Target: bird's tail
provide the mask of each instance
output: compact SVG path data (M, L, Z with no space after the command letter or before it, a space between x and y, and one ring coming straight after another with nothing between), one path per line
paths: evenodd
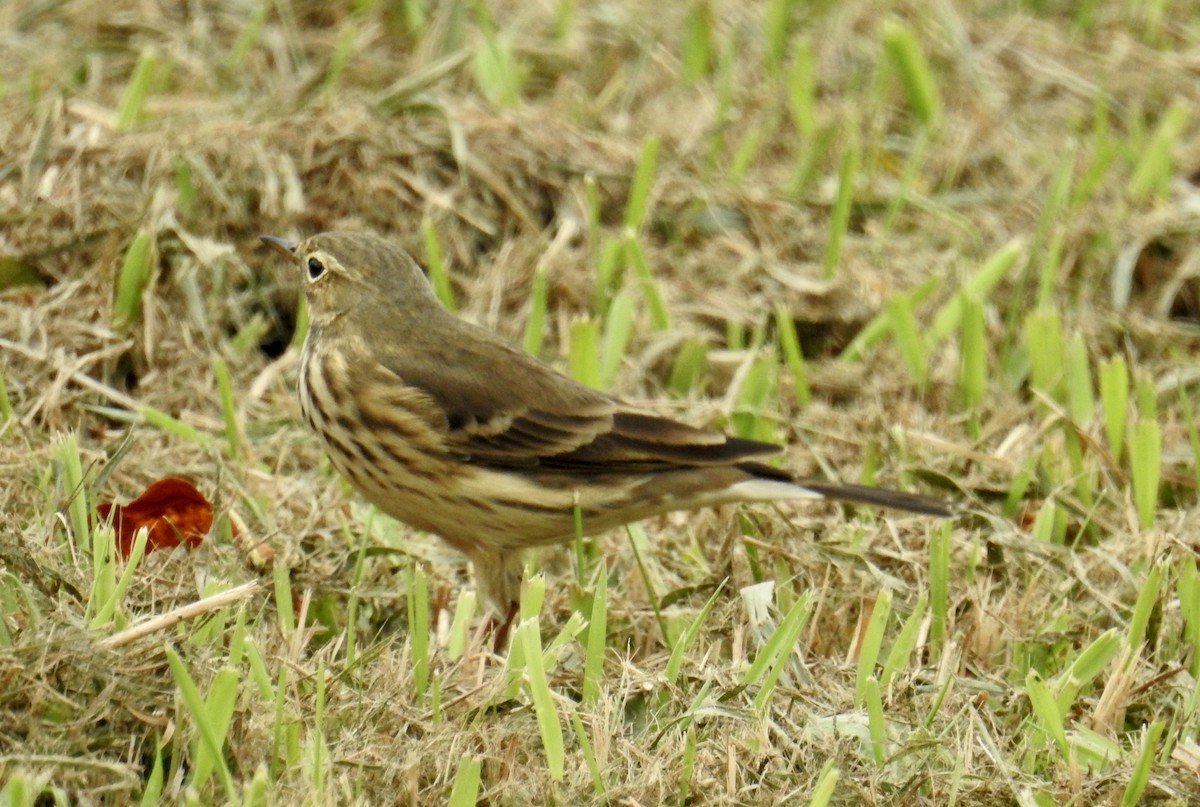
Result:
M741 463L738 468L754 477L734 484L729 490L738 498L748 500L826 499L894 509L928 515L946 517L953 515L955 511L944 502L931 497L889 489L860 485L838 483L814 478L794 478L785 470L756 463Z
M931 497L889 489L858 485L835 483L812 479L798 479L794 484L828 499L888 508L928 515L946 517L953 515L953 511L946 503Z

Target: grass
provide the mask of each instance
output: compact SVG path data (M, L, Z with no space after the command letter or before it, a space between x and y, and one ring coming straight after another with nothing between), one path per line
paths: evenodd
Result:
M77 4L23 8L0 19L0 144L1 266L0 321L0 803L811 804L1188 804L1200 801L1200 576L1195 559L1198 463L1194 250L1193 169L1200 94L1186 58L1200 40L1186 3L963 4L736 2L466 3L234 4L220 0L134 22ZM588 383L698 423L788 445L782 463L798 472L931 490L964 506L951 522L817 504L741 507L663 517L536 554L507 657L493 656L470 578L452 551L362 505L301 425L292 389L306 320L299 274L257 245L260 232L301 236L332 228L366 228L400 242L427 267L440 300ZM216 504L216 526L203 547L117 556L95 504L130 500L161 476L188 476Z

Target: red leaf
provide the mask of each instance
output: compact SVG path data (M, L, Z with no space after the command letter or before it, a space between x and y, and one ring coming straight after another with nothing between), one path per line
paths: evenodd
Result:
M116 543L118 553L123 557L128 555L132 547L135 533L142 527L150 528L145 553L161 547L174 547L185 541L189 547L197 547L211 528L213 521L213 507L192 483L182 479L169 477L154 482L134 501L126 505L103 503L97 506L98 515L106 521L112 512L112 522L117 532Z

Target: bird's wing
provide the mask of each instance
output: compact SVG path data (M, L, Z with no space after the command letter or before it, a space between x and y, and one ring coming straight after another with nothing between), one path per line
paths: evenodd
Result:
M694 428L667 418L637 412L602 393L571 380L536 359L486 332L472 329L461 339L426 342L410 350L394 347L379 358L382 365L409 386L421 389L444 415L446 449L461 453L465 460L487 466L518 469L549 468L587 472L651 470L685 466L725 465L780 450L774 445L730 437L718 431Z

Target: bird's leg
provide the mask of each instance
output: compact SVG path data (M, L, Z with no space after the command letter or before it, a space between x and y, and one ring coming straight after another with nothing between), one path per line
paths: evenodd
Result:
M507 614L501 619L493 615L490 621L490 628L494 631L493 638L493 652L498 655L506 649L512 625L518 615L519 607L519 602L512 602L509 606Z
M518 615L521 583L524 573L523 552L510 550L475 549L470 554L479 595L485 606L491 612L485 624L494 632L493 649L497 654L505 649L513 623Z

